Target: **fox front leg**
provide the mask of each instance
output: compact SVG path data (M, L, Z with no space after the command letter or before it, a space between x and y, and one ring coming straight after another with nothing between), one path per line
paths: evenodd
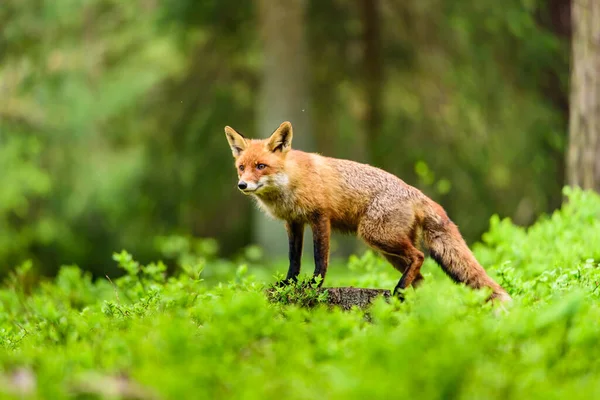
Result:
M314 281L318 277L322 277L319 286L323 284L326 274L328 268L331 227L329 218L318 216L311 222L311 226L313 233L314 253L315 269L313 279Z
M301 261L303 245L304 224L299 222L289 221L286 224L286 229L288 234L289 244L289 269L285 281L291 280L296 282L301 268Z

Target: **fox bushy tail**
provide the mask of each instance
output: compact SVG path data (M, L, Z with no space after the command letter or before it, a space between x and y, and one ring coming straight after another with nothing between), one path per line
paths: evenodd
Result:
M426 244L430 251L430 255L453 280L458 283L463 283L474 289L479 289L485 287L491 288L493 292L490 297L490 301L496 299L502 302L511 300L511 298L505 290L489 276L476 259L464 240L457 227L453 222L446 218L443 222L436 218L436 226L432 229L425 229L424 236Z

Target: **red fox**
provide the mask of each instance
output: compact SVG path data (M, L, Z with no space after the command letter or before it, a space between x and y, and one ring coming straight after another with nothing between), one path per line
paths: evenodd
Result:
M315 267L314 277L320 276L322 285L328 268L330 231L334 230L357 235L371 247L382 254L402 275L393 293L401 298L401 291L411 286L416 287L424 280L420 270L424 260L423 249L428 249L431 256L455 282L463 283L475 289L486 287L492 288L491 298L502 302L512 300L507 292L489 276L478 262L463 239L457 227L448 217L443 208L420 191L390 173L372 166L352 161L332 158L291 149L293 132L291 123L286 121L266 140L248 139L230 127L225 126L225 133L234 157L239 179L238 188L243 194L252 196L266 213L275 218L285 221L289 242L289 268L285 281L296 280L300 272L304 227L309 224L313 233Z

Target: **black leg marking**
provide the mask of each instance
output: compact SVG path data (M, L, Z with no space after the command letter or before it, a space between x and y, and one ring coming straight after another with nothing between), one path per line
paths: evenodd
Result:
M301 261L303 245L304 225L303 223L295 222L286 222L286 229L288 233L289 245L289 267L286 279L286 281L290 280L296 281L301 269Z

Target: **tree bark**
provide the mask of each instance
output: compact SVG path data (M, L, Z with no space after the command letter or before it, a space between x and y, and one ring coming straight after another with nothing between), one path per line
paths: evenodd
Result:
M260 32L263 49L263 74L259 96L259 106L257 122L257 133L262 137L267 137L285 120L292 122L294 135L291 147L308 151L314 151L310 124L307 64L304 20L306 5L304 0L259 0L258 5ZM287 237L282 223L268 218L259 211L255 211L253 225L254 240L265 250L269 257L283 256L287 254ZM312 241L308 235L310 230L305 231L305 254L310 250Z
M361 0L361 5L363 32L363 43L364 49L363 58L363 62L365 89L365 99L366 99L364 120L366 136L366 141L369 145L369 162L379 167L383 167L382 163L381 148L379 139L382 123L382 102L383 72L381 54L381 22L379 6L379 0Z
M592 189L600 192L600 2L596 0L574 0L572 4L572 60L569 135L569 144L567 160L567 184L574 186L578 186L584 189Z
M569 114L569 88L564 85L562 73L565 70L561 64L570 61L560 59L551 67L549 66L542 71L543 77L543 82L541 86L541 94L551 102L561 114L561 130L568 138ZM571 43L572 35L572 25L571 16L573 0L546 0L543 7L539 7L536 13L536 21L544 28L552 32L562 42ZM567 180L567 162L566 151L546 143L542 149L549 154L556 166L557 172L554 178L557 187L562 187ZM551 190L547 195L548 200L547 211L559 208L563 200L563 196L560 190Z

